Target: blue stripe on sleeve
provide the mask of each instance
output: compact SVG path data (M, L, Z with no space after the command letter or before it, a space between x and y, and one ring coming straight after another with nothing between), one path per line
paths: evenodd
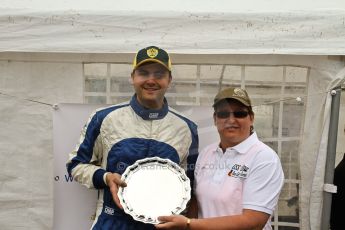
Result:
M77 155L71 160L71 162L66 165L70 176L72 171L79 163L90 163L93 153L94 145L97 138L99 134L102 123L104 119L108 114L117 109L128 106L130 104L125 104L118 106L113 106L96 112L89 123L86 130L85 136L83 141L80 145L77 151ZM104 186L103 175L106 172L102 173L102 178L98 177L101 175L97 174L93 179L93 183L99 185Z
M93 176L93 181L92 179L94 187L97 189L105 188L107 186L104 181L103 178L103 177L106 172L104 169L101 168L97 170L96 171Z

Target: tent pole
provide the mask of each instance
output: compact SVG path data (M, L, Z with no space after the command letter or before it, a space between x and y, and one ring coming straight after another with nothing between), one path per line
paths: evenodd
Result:
M332 97L330 118L328 138L327 149L327 154L325 170L324 184L333 184L334 173L335 165L336 152L337 140L338 127L339 111L340 104L341 88L334 88L331 92ZM332 198L332 193L324 191L323 194L323 204L321 224L321 230L330 230L330 217Z

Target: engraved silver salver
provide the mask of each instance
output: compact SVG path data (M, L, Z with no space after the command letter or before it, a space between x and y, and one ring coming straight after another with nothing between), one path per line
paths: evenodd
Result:
M118 193L121 205L123 206L125 212L130 215L136 220L146 223L155 224L160 223L157 219L158 216L179 214L185 209L187 204L191 197L190 181L185 172L180 166L168 159L164 159L157 157L153 157L136 161L133 165L129 166L122 175L121 179L127 183L127 187L120 187Z

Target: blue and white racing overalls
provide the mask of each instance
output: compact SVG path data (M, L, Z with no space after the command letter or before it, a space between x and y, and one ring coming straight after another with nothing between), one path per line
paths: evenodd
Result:
M95 220L91 229L114 229L118 230L133 229L155 229L153 225L143 223L133 220L133 218L117 207L114 202L108 186L106 186L104 179L104 173L109 172L122 174L128 166L140 159L156 156L169 159L186 169L187 175L190 179L192 184L194 180L194 167L198 153L198 137L196 124L168 106L166 99L162 109L156 110L152 110L144 109L138 102L135 94L130 102L116 105L100 109L93 113L82 131L79 142L74 151L70 153L67 168L68 172L78 182L89 188L99 189L100 193L97 203L97 207Z

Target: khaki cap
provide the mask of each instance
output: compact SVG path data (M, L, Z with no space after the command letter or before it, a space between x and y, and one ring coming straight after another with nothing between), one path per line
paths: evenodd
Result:
M251 106L251 101L246 90L239 88L235 88L229 87L231 88L226 88L221 91L215 96L214 101L213 107L219 102L225 99L234 99L240 102L246 106Z

